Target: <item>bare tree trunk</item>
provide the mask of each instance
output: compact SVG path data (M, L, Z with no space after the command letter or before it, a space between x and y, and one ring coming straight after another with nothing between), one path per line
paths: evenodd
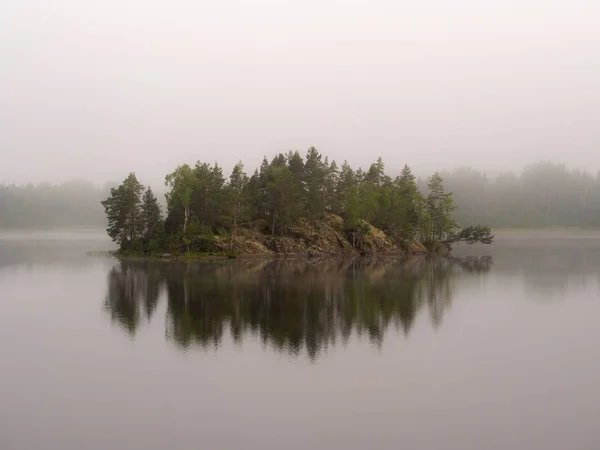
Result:
M186 232L187 225L189 213L189 207L185 207L184 210L184 219L183 230L183 234L187 233Z
M277 211L275 210L273 213L272 230L272 235L274 235L275 229L275 224Z

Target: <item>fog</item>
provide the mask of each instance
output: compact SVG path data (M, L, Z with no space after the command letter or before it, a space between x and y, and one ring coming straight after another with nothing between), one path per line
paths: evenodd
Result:
M302 2L225 0L219 2L189 1L107 0L103 2L4 0L0 17L0 181L5 183L58 182L77 177L100 183L120 180L131 170L148 183L159 184L179 163L218 160L227 170L240 159L254 169L263 157L294 148L303 151L313 145L331 158L365 166L381 155L391 173L408 163L418 174L467 165L489 172L518 169L544 159L595 172L600 166L597 154L600 131L600 6L597 1L507 0L500 2L426 0L419 2L306 0Z

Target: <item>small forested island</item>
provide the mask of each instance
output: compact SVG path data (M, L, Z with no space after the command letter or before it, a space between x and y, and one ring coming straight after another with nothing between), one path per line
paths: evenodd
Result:
M120 255L145 256L182 256L187 258L210 254L231 257L247 255L284 256L323 256L384 253L409 253L448 252L454 244L461 242L490 244L494 237L489 226L471 225L461 228L454 217L455 207L451 193L445 192L442 176L438 172L428 179L427 192L421 193L409 167L405 166L400 175L394 178L386 175L381 157L366 170L351 168L346 161L340 167L311 147L304 158L296 151L277 155L270 162L264 157L261 166L248 177L240 161L227 179L220 166L199 162L193 167L185 163L164 178L170 190L166 195L167 205L166 218L162 213L159 201L150 188L145 189L133 172L102 201L108 220L107 233L118 246Z

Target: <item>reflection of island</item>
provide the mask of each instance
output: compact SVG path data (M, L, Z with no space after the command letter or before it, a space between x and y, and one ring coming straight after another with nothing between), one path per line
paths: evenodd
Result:
M421 305L428 305L433 324L439 324L445 308L451 301L453 278L457 271L484 272L489 270L491 261L486 259L424 258L406 260L387 258L386 259L238 261L234 263L187 265L140 262L120 262L109 274L106 308L117 322L130 333L134 334L142 318L152 316L161 297L166 294L167 304L166 336L182 347L197 346L206 347L218 345L226 332L238 343L248 334L259 336L263 343L282 351L297 354L305 350L310 358L339 341L345 341L354 333L368 336L371 341L380 343L387 328L391 325L407 334Z

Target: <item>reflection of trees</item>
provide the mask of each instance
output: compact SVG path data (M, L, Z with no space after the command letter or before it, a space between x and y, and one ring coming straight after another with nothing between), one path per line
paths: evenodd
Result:
M457 272L481 272L489 270L489 261L477 259L461 260L446 258L420 258L407 260L387 258L386 259L239 261L229 264L204 264L192 265L122 262L111 271L106 305L112 317L133 335L140 321L141 309L150 317L155 309L161 286L165 286L167 303L166 337L182 347L198 346L206 348L219 345L227 331L235 342L240 342L248 335L257 336L264 344L283 352L298 354L304 351L312 358L339 341L345 342L354 334L368 337L373 343L380 344L388 327L392 326L408 334L420 307L427 303L434 324L438 325L452 296L452 280Z
M145 264L138 265L122 262L110 270L108 281L108 291L105 304L105 309L110 312L112 320L118 322L129 334L133 335L139 325L141 313L145 315L150 320L157 306L161 286L162 278L159 267Z

